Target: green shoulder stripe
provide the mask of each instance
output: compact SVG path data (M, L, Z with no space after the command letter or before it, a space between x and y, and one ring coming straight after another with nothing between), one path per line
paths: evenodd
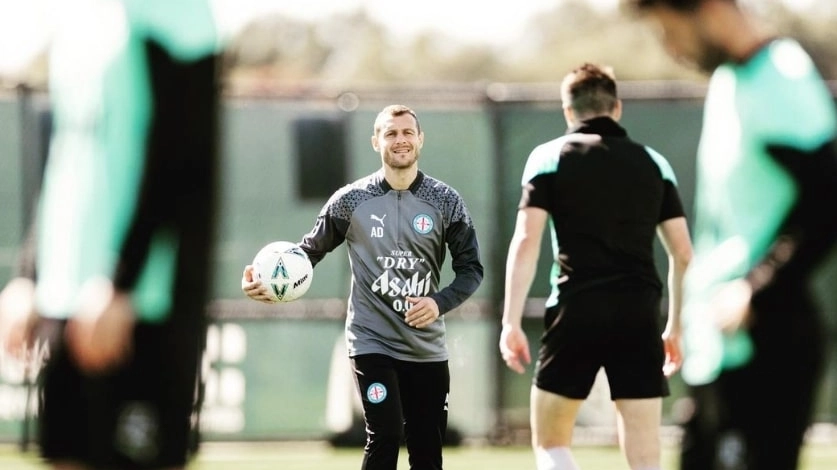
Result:
M804 150L815 149L834 138L837 122L831 96L809 55L794 40L782 39L774 42L746 68L742 70L739 79L747 84L739 99L746 99L748 103L759 102L769 102L773 113L754 112L750 115L743 116L742 120L755 126L755 130L765 137L766 141L779 145L784 145ZM760 108L744 108L755 110Z
M212 1L208 0L123 0L133 30L160 43L168 52L181 61L190 61L205 57L220 51L223 40Z
M677 182L674 172L666 158L661 154L650 147L645 146L645 151L649 154L656 164L660 170L664 179L668 180L676 186Z
M539 175L557 171L560 158L561 151L569 136L563 136L535 147L529 156L525 166L522 179L521 184L525 185L535 177Z

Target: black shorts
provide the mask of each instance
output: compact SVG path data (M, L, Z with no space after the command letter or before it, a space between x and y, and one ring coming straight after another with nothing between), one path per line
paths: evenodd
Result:
M97 469L145 469L184 466L197 443L194 427L201 342L177 334L166 326L140 324L135 328L134 353L130 361L114 372L98 376L82 375L62 346L64 321L43 320L39 328L49 332L50 353L41 375L42 394L40 403L38 436L42 457L49 462L72 461Z
M635 399L661 397L669 395L668 382L662 371L665 355L661 332L661 296L657 287L641 285L604 286L579 292L560 300L558 305L547 309L545 317L545 331L541 340L534 382L539 389L575 399L585 399L589 394L599 369L603 367L607 376L612 399Z
M680 469L685 470L708 470L732 468L775 469L795 469L799 464L799 455L816 407L817 394L826 362L826 343L828 330L818 311L818 304L794 278L790 283L779 281L755 295L752 302L751 325L749 332L755 352L750 362L738 368L724 370L712 383L690 387L691 412L686 418L681 448Z

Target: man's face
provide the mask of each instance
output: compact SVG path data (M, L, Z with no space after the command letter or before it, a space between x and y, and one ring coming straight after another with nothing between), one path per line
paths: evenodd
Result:
M405 169L415 165L420 155L420 151L423 144L423 133L419 132L416 121L408 112L401 115L387 118L381 124L380 129L376 135L372 137L372 146L380 154L385 165L393 169Z
M707 22L713 19L701 14L701 6L695 11L681 11L665 6L657 6L647 9L646 16L657 28L664 46L669 54L677 60L693 68L697 68L705 72L710 73L717 67L727 61L729 57L725 50L715 41Z

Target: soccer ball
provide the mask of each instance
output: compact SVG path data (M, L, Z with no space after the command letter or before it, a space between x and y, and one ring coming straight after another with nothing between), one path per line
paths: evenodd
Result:
M252 263L254 279L263 283L277 302L289 302L297 299L306 293L312 283L313 267L307 255L296 243L285 241L275 241L264 246L256 255Z

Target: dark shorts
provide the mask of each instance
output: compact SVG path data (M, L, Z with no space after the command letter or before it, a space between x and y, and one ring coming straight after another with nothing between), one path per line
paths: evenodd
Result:
M668 383L662 371L665 356L661 333L661 297L659 291L651 286L621 285L601 287L580 292L560 300L558 305L547 309L545 317L545 331L542 337L536 368L534 383L540 389L574 399L585 399L590 392L599 369L605 368L612 399L636 399L668 396L669 392Z
M144 469L183 466L196 446L196 435L193 424L196 402L200 352L191 347L198 343L181 336L181 342L172 339L176 334L163 326L139 325L135 331L133 359L115 372L93 377L82 375L62 347L63 321L44 320L40 326L42 331L50 331L50 355L41 374L42 393L39 414L39 443L42 456L49 462L74 461L96 469Z
M690 388L690 413L685 417L680 463L681 470L709 470L739 468L788 470L798 468L800 451L815 409L817 394L826 362L826 341L828 330L817 311L817 305L804 289L785 283L776 283L756 296L753 301L752 326L749 331L755 352L750 362L738 368L723 371L713 382Z

